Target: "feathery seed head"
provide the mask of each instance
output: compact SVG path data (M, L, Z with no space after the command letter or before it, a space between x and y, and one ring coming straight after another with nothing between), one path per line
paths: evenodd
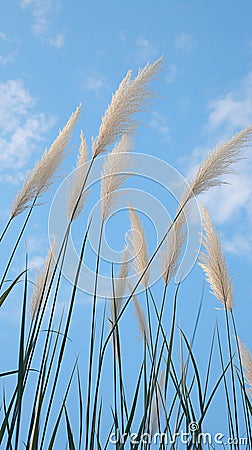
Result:
M131 205L129 205L130 223L131 221L130 251L131 255L134 259L133 260L133 266L136 274L140 277L144 272L144 274L141 280L142 285L147 288L149 280L149 269L146 269L148 264L148 260L147 243L144 230L139 218Z
M122 260L120 266L120 268L116 282L115 291L115 299L112 298L110 301L110 314L112 323L115 323L116 318L120 312L122 308L123 304L123 299L125 292L129 270L129 254L128 247L125 247L124 252L123 250Z
M165 248L161 252L161 267L162 275L164 282L168 285L172 277L175 275L178 268L179 260L180 255L185 241L186 235L184 228L185 223L184 220L184 215L183 211L182 211L173 225L167 236L165 243Z
M110 326L110 330L116 322L117 318L120 313L123 306L123 300L125 292L127 280L129 269L129 254L128 249L129 248L125 247L122 257L122 261L120 267L119 273L116 281L115 292L115 298L110 299L109 305L110 313L109 328ZM118 354L117 341L113 337L115 336L115 332L113 332L112 343L116 358L118 359Z
M74 127L79 117L81 109L81 104L72 115L63 129L59 133L56 139L51 146L49 150L45 150L40 161L36 163L32 171L27 173L22 190L18 192L12 206L11 215L12 219L30 207L32 201L48 190L55 179L55 173L65 156L65 149L69 142Z
M202 237L202 241L207 253L202 253L199 264L205 272L208 281L211 287L213 294L223 303L224 307L230 311L232 311L234 305L233 300L233 288L232 279L229 277L225 259L222 252L220 236L216 234L209 214L206 208L202 205L203 230Z
M162 64L162 57L153 64L147 64L144 68L139 70L138 74L135 79L131 80L132 71L128 71L126 75L120 84L118 89L112 97L111 102L106 111L103 117L98 136L94 139L92 144L93 154L93 158L102 153L111 145L120 138L123 134L127 134L132 128L136 126L136 123L132 117L136 112L141 111L146 100L154 95L147 89L147 85L160 69Z
M83 209L89 192L83 192L83 185L87 172L88 153L86 140L83 131L80 135L81 141L79 151L79 155L77 161L76 170L73 174L72 179L72 183L68 185L67 210L67 216L68 220L76 220L80 215Z
M130 134L126 133L112 151L107 157L103 167L101 179L101 198L102 220L104 221L108 216L110 212L111 208L117 201L118 197L121 193L119 190L123 182L130 174L124 173L128 168L130 162L130 158L129 153L132 149L133 145Z
M239 349L240 351L242 364L245 371L245 374L246 380L249 386L248 391L251 398L252 398L252 357L250 352L244 344L239 338L238 341Z
M252 130L252 125L251 125L233 136L230 140L220 144L211 152L207 156L200 165L195 176L190 183L190 190L187 191L188 200L194 195L198 195L206 191L212 187L219 185L224 184L220 177L224 174L234 173L232 166L234 163L242 159L241 153L241 149L248 143L251 138Z
M31 318L33 319L39 310L42 304L43 297L45 297L46 293L46 289L50 281L51 276L53 267L53 255L55 254L56 246L56 241L53 241L44 264L44 269L39 269L35 277L35 284L30 304L30 310Z
M136 294L133 294L132 298L133 300L134 310L140 332L142 336L144 341L148 344L149 342L149 331L146 320L144 312L141 306L140 305L137 297Z

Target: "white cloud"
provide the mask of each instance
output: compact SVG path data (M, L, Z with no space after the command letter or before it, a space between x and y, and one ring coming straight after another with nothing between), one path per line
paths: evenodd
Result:
M157 132L161 134L163 140L165 141L169 141L170 139L170 128L168 124L168 119L167 117L156 112L153 112L152 114L152 118L149 123L149 126L156 130Z
M179 33L175 38L174 42L175 48L181 51L186 54L190 54L191 53L196 49L197 45L197 43L195 39L192 35L182 32L183 33Z
M173 83L175 80L177 76L177 66L175 65L169 65L167 77L166 75L166 82L169 83Z
M29 269L33 269L42 268L44 264L45 260L43 257L37 256L35 256L29 259Z
M14 45L18 43L14 40L13 40L8 36L4 33L0 32L0 41L2 41L2 43L1 47L3 47L3 50L1 51L0 58L0 65L5 65L11 63L16 60L17 53L18 53L16 49L14 51L13 46Z
M205 197L206 202L214 217L217 223L222 224L231 223L236 220L239 219L241 214L246 217L248 221L252 223L250 215L250 211L252 204L252 192L251 177L252 161L243 162L236 165L236 169L239 167L237 174L228 177L226 176L222 178L231 184L210 191Z
M149 40L142 36L140 36L135 40L134 44L134 48L132 52L128 55L126 59L128 63L132 64L132 60L134 60L136 65L145 65L146 63L154 58L156 58L157 54L156 50L152 44Z
M225 127L226 131L231 132L236 129L244 127L251 123L252 111L252 72L250 72L242 82L237 91L230 91L216 99L211 100L208 105L209 115L207 126L208 130L211 132L220 127Z
M16 173L20 180L20 172L28 161L30 156L34 152L35 146L43 140L45 134L51 127L55 123L55 119L51 117L47 117L43 114L38 114L33 111L35 105L35 101L29 92L24 86L21 80L9 80L6 82L0 82L0 165L1 171L12 171L7 176L6 172L3 175L5 181L16 183ZM13 176L13 170L15 170L15 176Z
M125 62L131 66L132 66L132 61L137 65L142 66L146 64L147 62L152 60L161 55L157 53L157 51L154 46L146 37L142 36L138 36L131 44L131 48L130 52L126 55ZM128 40L126 35L124 31L119 32L119 40L124 41Z
M251 254L252 248L252 235L251 231L252 225L252 185L251 181L252 165L252 159L249 155L245 148L244 153L248 158L237 163L234 167L237 172L236 174L223 176L222 179L227 184L213 188L199 198L206 205L217 228L223 230L223 242L225 251L238 255L247 255ZM197 160L197 165L203 160L202 152L200 160L197 156L198 151L191 156L193 161ZM195 172L190 165L186 179L190 179L192 174ZM228 235L228 240L225 236Z
M251 254L252 248L252 235L251 231L252 223L252 185L251 181L252 165L252 143L249 148L244 148L241 155L247 158L234 165L237 174L223 177L223 181L228 181L230 185L217 187L211 190L202 197L203 201L208 207L215 223L221 227L228 226L230 235L227 241L224 240L225 250L238 255L247 255ZM210 101L208 107L208 118L205 127L206 137L212 145L214 135L216 140L222 141L229 138L239 130L247 126L252 122L252 71L242 81L236 90L225 93L217 98ZM192 167L199 163L206 151L204 148L197 148L190 157L190 162L189 175L192 175ZM212 146L216 145L216 141ZM243 229L241 232L241 225Z
M5 65L11 63L15 61L17 54L16 52L12 52L5 55L1 55L0 53L0 63L1 65Z
M53 22L52 18L56 16L60 8L60 3L56 0L21 0L20 5L23 9L30 8L33 20L32 28L33 32L41 41L46 42L55 48L59 49L63 46L64 40L64 35L61 33L52 31Z
M106 79L104 75L97 71L92 71L84 80L82 84L85 90L94 91L97 96L104 87L105 87L106 83Z
M156 55L156 52L150 41L143 37L139 37L136 41L136 56L139 60L140 61L141 60L145 62L151 58Z
M0 33L0 39L5 41L10 42L10 39L9 38L5 33L1 32Z
M243 154L246 159L237 164L236 167L238 174L230 177L231 185L208 194L207 200L210 208L216 219L220 223L230 223L235 219L245 219L252 226L252 185L251 181L252 165L251 149L243 149ZM236 90L230 91L216 99L210 100L208 108L209 114L206 128L210 135L214 132L220 134L220 138L230 136L239 130L249 125L252 121L252 72L250 72L242 81ZM241 245L241 251L245 247Z
M5 173L1 174L0 177L0 181L3 183L7 183L12 184L18 186L22 183L23 179L23 173L20 171L15 170L15 174ZM7 210L7 216L9 216L9 210Z
M234 234L231 240L226 240L228 239L223 238L223 243L224 251L225 251L232 254L240 256L241 255L251 255L251 253L252 241L251 236L245 235L239 233L235 233L237 234Z
M57 49L58 49L62 48L64 44L64 40L65 38L63 34L61 33L56 33L55 37L52 37L48 38L48 42L49 44Z

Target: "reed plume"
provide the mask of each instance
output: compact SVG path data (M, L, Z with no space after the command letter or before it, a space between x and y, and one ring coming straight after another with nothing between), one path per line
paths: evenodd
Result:
M129 248L125 247L122 257L120 268L116 282L115 289L113 294L113 298L111 298L109 303L110 313L109 328L112 329L116 322L117 318L120 313L123 306L123 301L125 293L127 283L127 279L129 271L129 254L128 249ZM112 341L113 349L114 350L116 359L118 359L118 343L115 338L116 334L116 330L114 329L111 341Z
M88 153L86 140L82 131L80 137L81 141L79 149L79 155L77 160L76 169L73 174L72 183L68 185L67 210L67 216L68 220L76 220L80 215L84 207L88 193L89 192L83 192L83 185L87 172Z
M107 150L107 147L111 145L119 139L122 135L127 134L130 130L136 126L136 122L132 117L135 113L142 110L146 100L153 96L152 92L148 90L147 86L153 77L157 74L161 67L163 59L161 58L152 64L147 64L143 69L139 69L138 74L135 79L131 80L132 71L128 71L126 75L120 84L118 89L112 97L111 102L103 116L98 135L93 141L92 147L93 153L93 158Z
M134 295L133 293L132 297L134 308L135 315L137 320L139 330L141 334L144 341L144 342L149 343L149 330L147 324L146 318L143 310L139 303L138 299L135 293ZM132 292L132 287L131 290Z
M31 203L49 189L51 185L55 180L55 173L61 163L66 155L64 152L70 140L72 132L80 114L81 108L81 104L71 116L63 129L59 133L49 150L45 150L40 161L36 163L32 171L27 174L22 190L19 191L13 203L11 213L11 219L12 219L30 207Z
M225 184L220 177L224 174L229 174L234 173L232 166L233 164L242 159L241 154L241 149L251 140L252 125L235 134L230 140L223 143L218 144L214 150L210 152L200 165L194 178L189 182L190 188L187 192L187 195L184 194L184 198L190 199L194 195L198 195L206 191L212 187Z
M203 226L202 241L207 253L201 253L201 260L199 264L205 272L208 281L211 287L213 294L223 303L224 307L230 311L232 311L234 305L233 300L233 290L232 279L229 277L225 259L222 253L220 235L215 232L210 216L206 208L202 204L202 212Z
M248 391L251 398L252 396L252 357L250 352L244 344L240 339L238 339L238 343L240 352L242 365L245 371L245 375L247 383L249 386Z
M39 268L37 273L35 277L35 284L30 303L30 314L33 320L41 307L43 299L46 294L46 289L50 281L51 276L53 268L53 257L55 253L56 249L56 241L53 241L44 264L44 268L42 269Z
M178 268L179 260L180 255L185 241L186 235L184 228L185 223L184 218L184 210L178 216L172 227L169 232L165 242L165 248L161 252L161 270L163 279L166 285L168 285L172 277L175 275Z
M184 221L183 217L185 210L187 204L192 197L202 194L212 187L226 183L219 178L224 174L235 173L231 166L242 158L240 154L241 150L250 140L252 131L252 125L234 135L230 140L220 144L211 152L207 156L199 166L195 176L189 183L182 195L180 202L180 208L177 212L177 218L171 230L168 235L166 242L167 247L161 253L161 263L162 277L167 285L171 278L177 271L179 258L186 236L183 230L184 225Z
M123 252L122 259L120 266L120 268L116 282L115 291L115 298L110 299L110 315L112 324L114 324L118 315L120 312L122 308L123 304L123 300L126 288L128 274L129 272L129 254L128 247L126 247Z
M116 202L121 191L118 192L119 189L124 180L130 175L124 172L127 170L130 160L129 153L132 149L133 145L130 134L128 133L122 136L122 138L109 155L108 155L103 167L101 178L101 198L102 220L104 221L108 216L110 212L112 207Z
M142 285L147 288L149 280L149 269L146 269L148 265L148 260L147 243L144 230L139 218L131 205L129 205L129 210L131 226L130 247L130 252L133 258L133 265L135 272L139 277L143 274L141 281Z

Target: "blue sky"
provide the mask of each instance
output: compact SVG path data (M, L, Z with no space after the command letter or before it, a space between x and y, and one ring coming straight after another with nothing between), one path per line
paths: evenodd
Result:
M149 111L139 116L147 126L142 125L135 140L135 151L156 156L171 164L185 176L189 176L207 152L220 140L226 138L252 122L252 32L251 28L252 8L251 1L217 0L209 2L195 1L132 1L122 2L109 0L88 2L77 0L73 2L56 0L2 0L0 23L0 170L1 198L0 211L2 228L8 218L10 204L27 171L41 155L44 148L49 146L75 107L82 101L83 111L72 143L77 148L79 132L82 128L90 144L92 136L96 136L102 115L119 83L130 67L136 72L138 67L163 55L164 66L159 78L153 84L158 96L152 103ZM252 187L251 178L252 164L251 147L244 150L245 160L238 163L239 176L228 177L232 185L215 189L202 198L206 203L221 234L230 272L235 278L235 302L241 337L252 350L250 333L251 287L248 281L251 268L252 234ZM35 212L33 226L26 237L32 265L39 266L47 253L48 242L46 227L40 229L39 212ZM208 292L204 313L212 325L216 318L215 306L220 306ZM0 314L7 326L16 327L16 310L13 305ZM185 289L192 302L195 279L203 276L197 267ZM67 174L74 168L76 152L65 161L63 172ZM188 327L181 308L180 320ZM196 297L199 298L202 284L198 285ZM184 311L196 310L187 304ZM4 326L0 332L5 336L7 332ZM47 196L49 205L52 198L51 194ZM46 225L46 213L43 218Z

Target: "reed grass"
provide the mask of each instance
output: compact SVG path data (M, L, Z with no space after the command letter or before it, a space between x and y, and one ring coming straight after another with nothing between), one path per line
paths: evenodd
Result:
M88 163L88 152L87 143L83 132L81 132L80 137L81 141L79 149L79 153L76 166L76 169L73 175L72 184L68 184L67 210L67 216L69 221L75 220L80 216L85 205L86 200L88 193L83 191L83 183L87 175Z
M130 249L131 255L134 259L133 260L133 267L136 275L141 277L141 282L145 289L147 288L149 280L148 258L147 243L144 230L139 218L135 211L131 205L129 205L129 213L131 226L130 245Z
M29 228L33 209L39 199L54 183L57 169L67 154L66 150L80 114L80 106L75 111L50 148L27 176L13 203L10 218L3 231L1 240L14 237L7 233L13 219L27 211L21 229L14 241L11 255L2 254L3 273L0 289L0 307L7 310L11 301L20 300L21 307L19 336L17 344L17 365L0 373L3 389L1 405L0 446L8 450L18 450L24 446L29 450L68 449L105 450L111 448L148 450L155 447L153 440L156 433L165 435L169 440L168 449L181 448L180 433L188 432L187 449L203 449L202 442L196 440L209 428L208 419L211 408L222 408L220 413L226 416L226 434L236 439L228 448L241 449L240 436L247 439L246 448L252 449L251 429L252 363L250 352L239 339L235 317L233 281L229 275L219 235L206 208L202 206L202 234L199 238L205 249L199 261L213 294L221 302L226 327L216 323L210 342L208 354L204 355L206 372L202 371L202 361L197 355L198 329L202 316L202 304L206 295L204 290L189 338L179 325L178 310L183 283L172 285L172 277L176 274L187 235L186 221L190 212L190 199L225 183L225 175L234 171L235 163L245 156L241 150L250 143L252 127L248 127L212 150L202 162L182 195L172 221L153 252L149 255L147 234L133 205L128 205L130 232L129 245L124 247L119 271L116 264L111 264L111 293L101 306L98 300L100 276L103 272L101 251L106 222L123 191L122 186L129 173L133 144L132 137L137 125L135 114L145 108L149 99L154 95L148 85L157 75L162 65L162 58L151 64L147 64L133 79L131 70L126 74L105 113L96 138L92 142L92 157L88 159L88 144L82 131L75 171L68 186L68 194L65 207L68 224L56 257L54 245L49 251L43 269L38 270L32 287L30 282L29 255L25 255L25 268L12 280L7 280L7 275L16 263L16 252L24 238L24 231ZM73 318L78 312L78 298L83 294L77 290L82 266L88 256L88 242L92 218L84 226L82 217L80 256L69 295L65 287L63 272L73 222L78 220L86 207L87 183L92 173L95 158L108 151L101 174L100 188L101 221L98 236L98 249L94 266L95 281L93 294L84 311L89 314L78 340L80 355L74 355L71 338L74 333ZM160 279L157 286L151 286L152 263L161 258ZM141 336L141 347L128 332L131 327L133 309ZM64 309L58 314L62 299L66 300ZM166 442L159 442L159 449L167 448ZM135 281L130 285L128 279L130 274ZM131 441L130 433L135 433L135 442ZM111 436L117 437L117 442L111 443ZM134 363L129 365L129 352ZM193 422L197 425L195 430L190 429ZM141 284L142 293L137 292Z

